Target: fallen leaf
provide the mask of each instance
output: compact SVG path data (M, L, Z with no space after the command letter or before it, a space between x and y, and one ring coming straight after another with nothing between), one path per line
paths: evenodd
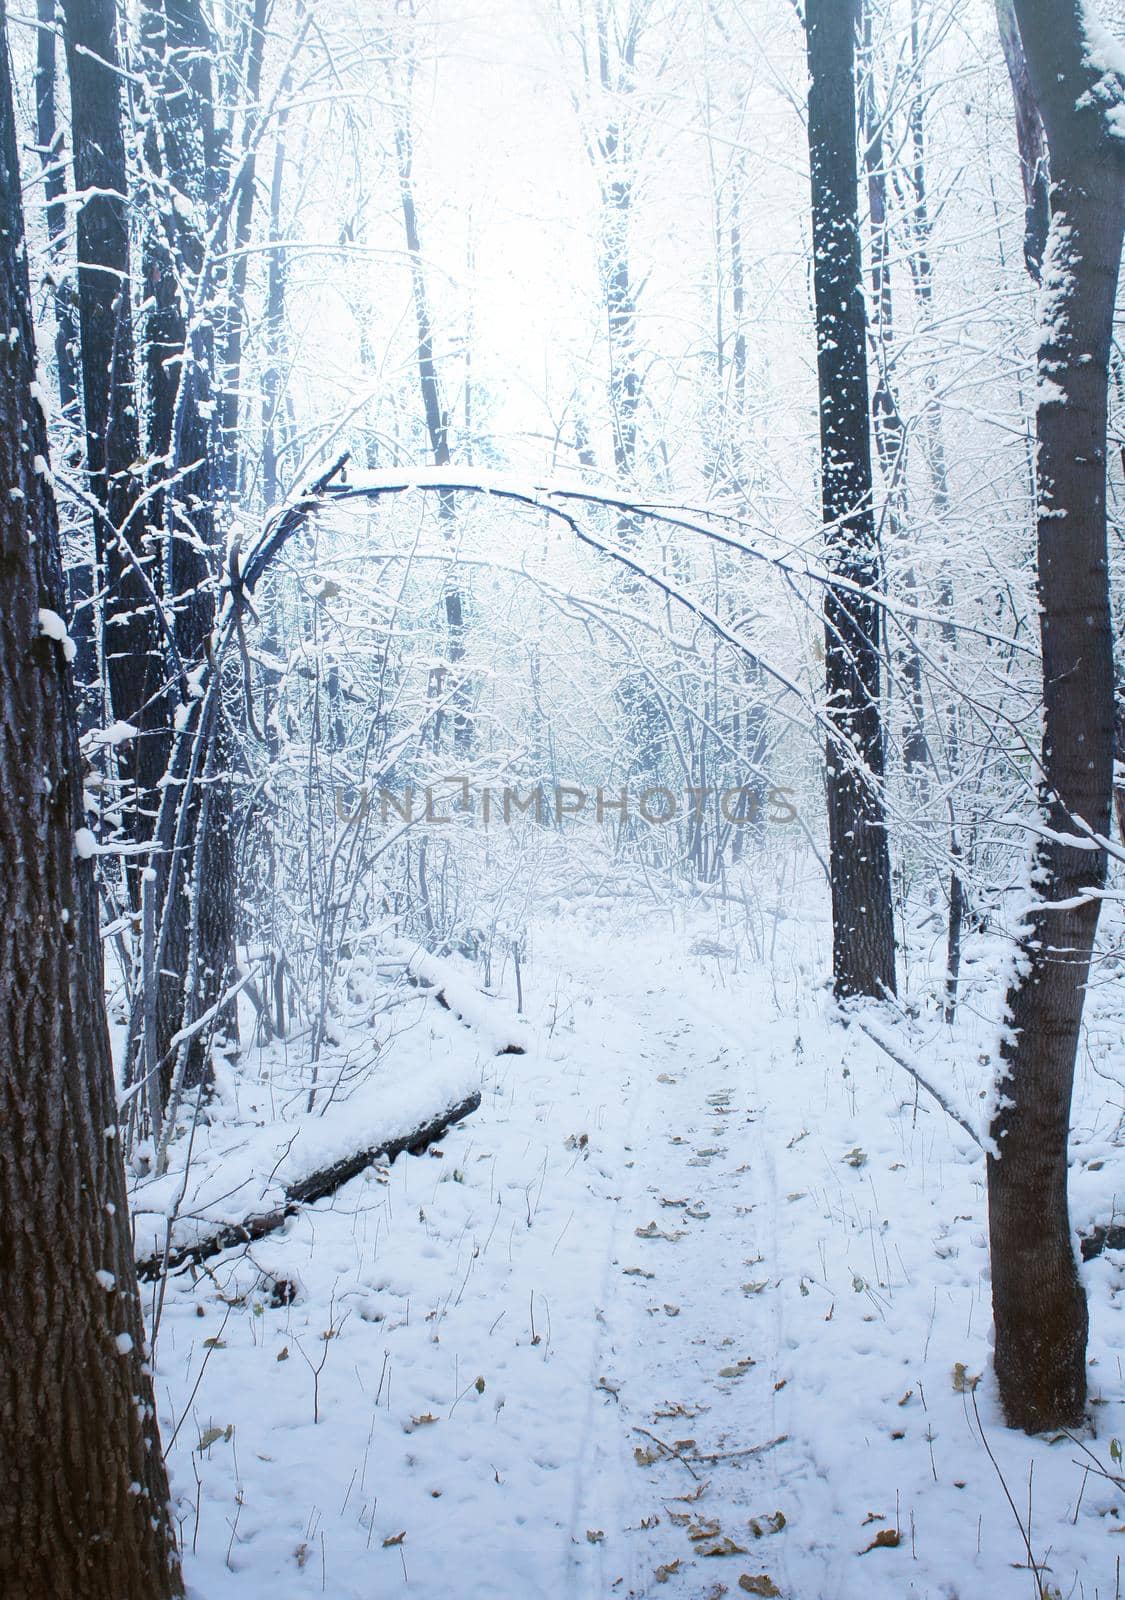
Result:
M604 1542L605 1538L605 1534L603 1530L597 1529L586 1529L586 1539L588 1543L593 1544Z
M780 1510L762 1519L754 1518L749 1519L748 1527L755 1538L760 1538L783 1531L787 1524L787 1519Z
M718 1520L702 1518L696 1523L691 1523L689 1518L688 1533L688 1538L694 1542L715 1538L721 1535L721 1525Z
M670 1232L664 1232L658 1228L654 1221L643 1227L635 1228L635 1234L638 1238L649 1239L660 1238L672 1243L685 1236L683 1230L674 1230Z
M404 1542L406 1535L405 1529L397 1534L389 1536L383 1539L382 1543L384 1548L399 1546Z
M697 1553L704 1557L721 1557L747 1553L745 1547L739 1546L730 1536L724 1535L717 1540L709 1544L701 1544L697 1546Z
M654 1572L655 1580L659 1583L666 1583L670 1577L680 1570L681 1562L678 1558L656 1568Z
M412 1416L411 1421L414 1426L422 1426L436 1423L439 1419L431 1413L426 1413L416 1416Z
M763 1597L780 1597L781 1591L767 1574L761 1574L754 1576L744 1573L739 1580L739 1588L748 1593Z
M737 1378L746 1374L755 1363L753 1358L746 1357L740 1359L736 1364L719 1369L719 1376L730 1378Z
M864 1555L874 1549L885 1548L897 1548L901 1542L901 1536L898 1530L889 1528L878 1531L873 1541L859 1553Z

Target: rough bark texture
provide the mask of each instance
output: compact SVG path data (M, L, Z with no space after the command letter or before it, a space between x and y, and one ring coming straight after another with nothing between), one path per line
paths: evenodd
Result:
M0 342L0 733L0 1110L0 1591L7 1600L162 1600L181 1591L133 1263L105 1016L92 863L76 858L75 834L82 821L79 759L68 643L55 621L65 610L57 522L49 475L45 424L32 395L35 361L4 7L0 0L0 324L7 332Z
M873 512L866 327L859 232L855 75L856 0L809 0L806 11L810 81L808 108L820 410L822 498L828 557L835 574L863 590L874 590L879 582L879 554ZM881 996L895 990L894 934L889 855L882 796L884 749L880 699L881 614L875 598L833 587L825 601L826 693L830 731L825 745L833 922L833 967L837 996Z
M1108 113L1125 100L1122 82L1088 59L1084 0L1015 0L1031 83L1047 135L1051 167L1051 230L1044 270L1044 330L1039 354L1040 396L1037 414L1038 568L1044 691L1043 810L1053 836L1036 850L1033 879L1040 896L1022 937L1022 972L1010 991L1004 1101L991 1130L999 1154L988 1165L996 1376L1007 1421L1030 1431L1078 1423L1085 1409L1087 1312L1067 1210L1067 1154L1071 1093L1081 1017L1105 871L1105 852L1066 843L1108 835L1111 816L1114 703L1105 512L1108 366L1125 209L1125 142L1111 134Z

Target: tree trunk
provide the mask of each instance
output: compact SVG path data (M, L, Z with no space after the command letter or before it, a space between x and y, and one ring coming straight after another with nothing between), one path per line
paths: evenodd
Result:
M228 500L241 494L243 457L239 429L248 255L256 188L256 155L260 115L257 103L260 92L269 0L255 0L246 22L246 55L245 92L248 103L244 124L241 166L235 179L237 194L233 208L234 223L231 240L234 259L229 269L218 335L222 363L218 379L219 399L218 477ZM237 82L229 87L232 100L238 88Z
M57 124L55 0L37 0L38 29L35 80L36 134L44 177L49 258L56 325L55 351L61 411L72 421L76 421L78 396L77 333L74 314L73 285L65 278L66 184L62 131Z
M149 405L149 452L154 474L170 484L153 497L153 516L164 540L164 587L177 647L185 666L202 661L214 621L220 545L216 514L219 456L212 439L214 331L207 305L211 290L204 236L217 210L216 185L224 170L216 144L212 65L214 40L198 0L145 0L141 15L142 55L148 83L150 119L145 144L152 198L144 262L149 313L144 335ZM191 895L167 891L167 854L159 852L153 862L159 875L158 904L168 925L160 974L145 973L145 982L157 984L156 1058L167 1063L173 1037L214 1005L224 990L233 957L234 865L226 846L230 818L229 749L225 745L207 764L211 802L198 790L184 798L190 815L184 844L198 868L212 863L217 846L221 870L208 870L206 889L194 874ZM202 1033L187 1048L181 1086L189 1089L212 1079L208 1034ZM212 817L217 836L195 840L204 810ZM166 1098L172 1082L172 1066L165 1064L162 1087ZM220 716L213 732L221 739L227 726Z
M1034 851L1032 882L1038 895L1021 934L1022 971L1008 993L1009 1026L1002 1049L1006 1072L988 1168L996 1374L1007 1422L1030 1431L1079 1423L1085 1406L1087 1311L1067 1209L1067 1151L1071 1096L1081 1017L1106 865L1104 849L1080 848L1108 835L1111 817L1114 699L1105 512L1108 369L1125 212L1125 148L1108 119L1125 104L1125 85L1093 62L1084 0L1016 0L1015 11L1051 155L1051 225L1044 270L1045 296L1037 422L1038 577L1044 694L1041 806L1049 833Z
M83 818L70 643L60 622L64 604L58 530L43 417L32 397L35 363L4 5L0 2L0 325L12 332L0 342L0 478L9 488L0 501L0 721L0 847L5 865L0 892L0 1346L0 1591L10 1600L66 1595L69 1600L157 1600L182 1593L133 1260L106 1024L92 862L75 849Z
M88 475L95 504L95 553L105 593L103 620L103 647L113 716L138 728L140 736L118 747L118 773L126 791L122 811L125 836L138 842L147 838L168 751L164 648L152 595L159 587L159 571L139 518L133 515L139 489L136 468L140 453L133 353L128 207L114 0L63 0L76 190L84 199L77 212L78 307ZM138 873L130 874L134 895L139 898Z
M1042 120L1029 75L1013 0L994 0L1001 41L1014 99L1017 137L1025 200L1024 254L1026 266L1034 281L1040 282L1050 222L1050 212L1047 151Z
M889 853L883 803L884 745L880 700L881 617L874 593L880 581L880 559L872 505L871 437L858 205L855 73L856 0L809 0L806 10L810 80L808 111L819 385L823 515L829 561L834 574L856 588L830 588L824 604L827 714L826 767L833 922L833 970L836 996L882 996L895 991L895 953Z
M56 10L55 0L37 0L37 51L34 83L37 140L44 181L48 250L48 269L55 320L55 359L58 391L63 418L77 439L82 423L79 401L78 338L74 285L67 272L66 249L67 222L65 201L66 175L63 134L58 124ZM96 633L95 570L85 524L66 568L69 628L76 646L75 675L82 688L80 711L86 721L93 722L100 699Z
M884 482L887 527L892 550L904 543L903 528L910 521L906 470L907 434L893 380L895 334L893 288L891 272L891 235L888 211L888 158L883 139L884 116L876 104L870 0L863 5L862 89L859 110L868 196L873 347L877 373L873 405L874 443ZM904 770L919 773L921 792L928 793L927 771L932 761L926 729L922 660L916 619L908 618L902 627L903 643L894 654L900 663L907 696L906 721L902 744ZM909 606L918 607L918 587L913 564L908 560L903 576L902 593Z
M434 350L433 329L417 215L413 176L413 133L410 118L409 91L414 71L410 62L406 91L396 111L395 136L401 202L410 268L418 341L416 358L427 434L435 466L450 464L449 413L443 404ZM462 665L465 654L464 598L459 582L452 574L447 581L444 600L449 659L453 677L453 747L456 752L467 752L472 742L472 724L469 712L471 693ZM451 525L455 508L452 495L441 494L439 514L444 522ZM435 714L433 730L434 750L439 749L445 717L440 707Z

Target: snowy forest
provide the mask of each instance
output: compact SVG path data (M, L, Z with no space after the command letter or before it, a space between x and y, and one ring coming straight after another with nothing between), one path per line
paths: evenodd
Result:
M0 1595L5 1600L614 1600L1122 1599L1125 1526L1125 770L1125 356L1119 274L1125 216L1125 0L0 0Z

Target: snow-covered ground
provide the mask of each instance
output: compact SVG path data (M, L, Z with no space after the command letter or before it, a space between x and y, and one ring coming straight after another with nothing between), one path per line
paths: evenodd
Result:
M1111 1441L1123 1435L1119 1258L1110 1252L1088 1265L1095 1436L1035 1441L1002 1429L988 1370L990 1319L982 1156L970 1139L858 1030L833 1020L824 989L825 928L793 917L759 951L707 939L681 919L602 908L541 918L525 978L529 1053L494 1056L492 1039L419 997L385 1069L405 1082L475 1080L482 1107L427 1153L357 1179L268 1238L169 1283L157 1339L158 1390L192 1597L205 1600L412 1595L434 1600L779 1595L804 1600L1035 1596L1025 1530L1047 1594L1119 1600L1125 1497L1093 1468L1112 1468ZM1118 1088L1093 1073L1084 1090L1075 1196L1079 1224L1111 1195ZM1121 1047L1093 1021L1084 1068ZM940 1077L946 1030L934 1021L927 1063ZM295 1285L293 1303L272 1305L267 1278Z

